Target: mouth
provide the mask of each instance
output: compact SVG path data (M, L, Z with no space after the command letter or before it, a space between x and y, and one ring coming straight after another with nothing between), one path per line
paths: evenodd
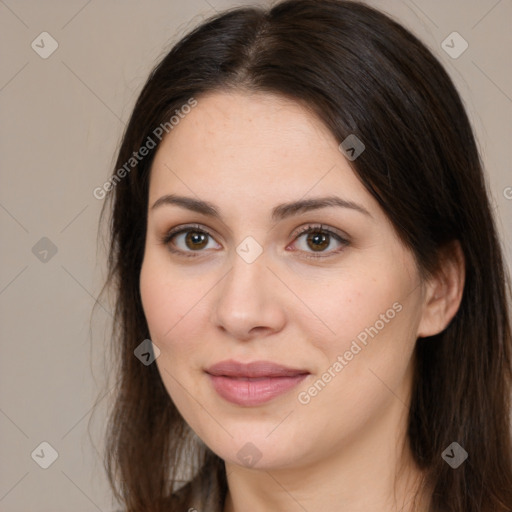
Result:
M236 361L230 360L220 362L208 368L206 372L215 390L223 399L240 406L256 406L267 402L289 391L296 386L310 374L309 370L286 367L269 361L257 361L246 364Z

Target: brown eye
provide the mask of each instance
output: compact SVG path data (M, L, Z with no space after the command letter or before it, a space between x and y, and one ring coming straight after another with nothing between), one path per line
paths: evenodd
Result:
M328 234L320 233L309 233L306 239L309 247L316 251L321 251L325 249L325 248L329 246L330 238Z
M196 250L204 248L207 244L209 235L203 232L195 231L188 231L185 238L185 245L192 250Z
M198 253L207 252L202 250L208 248L208 244L214 241L213 237L207 231L195 226L185 226L180 228L176 228L168 232L161 240L161 241L171 252L185 256L194 256ZM217 245L209 248L221 248L217 243Z
M349 245L349 241L340 235L329 229L325 229L322 225L318 226L312 226L310 225L302 229L296 234L295 242L302 242L297 244L300 251L304 253L304 257L309 258L315 258L328 257L336 254L342 251L345 247ZM334 244L332 251L327 249Z

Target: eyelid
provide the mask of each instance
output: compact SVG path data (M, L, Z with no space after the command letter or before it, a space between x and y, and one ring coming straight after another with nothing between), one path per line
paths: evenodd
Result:
M183 232L190 231L196 231L204 233L214 238L211 232L207 229L198 224L183 224L185 225L180 225L173 228L165 232L161 238L161 243L168 243L172 237Z
M312 231L317 230L315 231L323 232L337 236L340 239L346 242L350 241L348 235L337 229L332 227L321 224L310 223L304 226L304 225L296 229L292 232L290 236L295 240L299 235L306 233L311 230Z

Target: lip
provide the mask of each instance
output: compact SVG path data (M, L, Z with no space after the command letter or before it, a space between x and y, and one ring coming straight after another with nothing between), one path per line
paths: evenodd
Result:
M268 361L259 361L244 363L232 360L225 360L210 367L206 371L215 390L221 397L230 402L242 406L255 406L269 401L276 397L285 393L297 385L311 373L304 369L291 368Z
M246 378L277 377L293 377L298 375L310 373L307 369L292 368L269 361L256 361L247 363L243 363L235 360L225 360L213 365L206 370L210 375L231 377Z

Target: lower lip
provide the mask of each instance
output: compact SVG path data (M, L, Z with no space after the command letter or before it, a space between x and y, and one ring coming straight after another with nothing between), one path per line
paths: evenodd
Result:
M222 376L215 376L208 374L214 388L221 397L230 402L242 406L255 406L267 402L297 386L300 382L306 378L308 374L303 374L291 377L266 377L262 378L246 379Z

